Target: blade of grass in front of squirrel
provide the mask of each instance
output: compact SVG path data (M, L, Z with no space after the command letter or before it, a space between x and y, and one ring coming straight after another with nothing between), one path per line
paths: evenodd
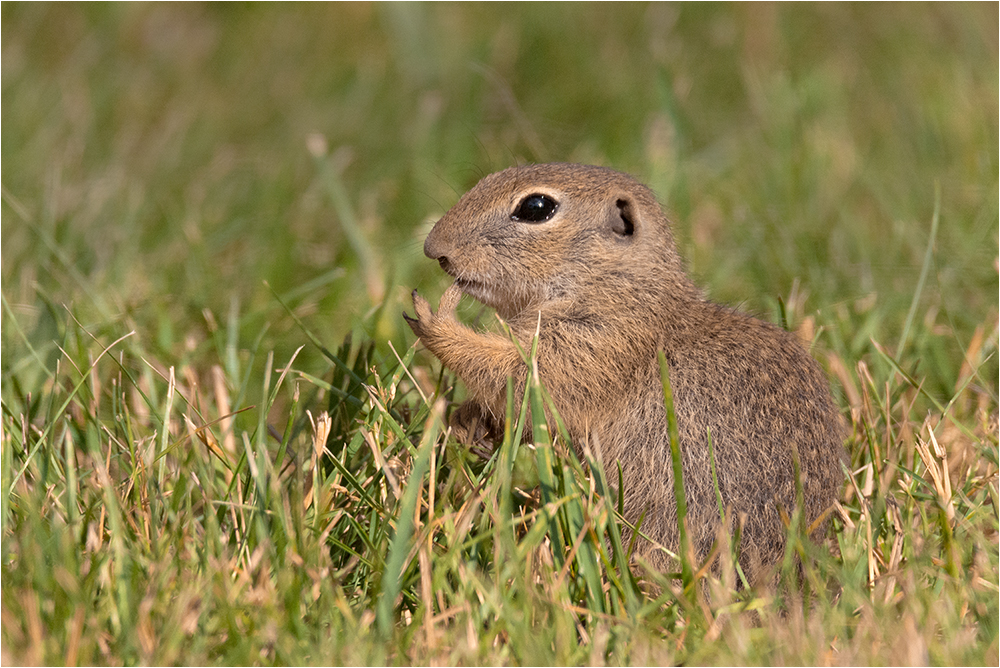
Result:
M563 496L571 499L563 509L566 532L564 537L567 544L577 546L575 557L580 572L587 584L588 594L591 610L606 612L600 568L600 540L593 524L595 510L588 507L584 500L588 497L587 490L580 488L580 483L583 473L575 454L568 431L544 385L539 381L537 388L551 416L551 421L555 423L557 432L565 444L566 456L561 458L561 472L560 476ZM592 524L587 528L588 515Z
M614 504L621 498L612 496L602 464L588 449L585 454L591 473L598 485L597 491L601 498L601 502L605 510L606 528L598 527L597 536L599 541L606 531L610 542L611 558L605 562L606 574L617 594L609 597L613 605L612 609L619 614L633 615L637 609L639 592L634 578L629 567L627 552L622 543L622 534L618 524L618 513ZM625 611L616 609L616 602L622 602ZM604 555L601 545L597 545L600 555Z
M533 362L528 385L528 394L530 399L532 426L536 460L543 504L547 507L558 499L558 486L556 481L555 464L550 435L544 412L537 371L537 365ZM563 536L558 526L558 515L547 510L545 514L550 526L549 534L553 541L553 553L558 565L562 566L565 553Z
M568 544L577 546L575 558L579 571L587 585L590 610L601 612L606 612L600 568L600 560L598 554L599 546L595 545L598 539L593 524L593 510L587 507L585 501L587 497L583 489L573 489L579 486L579 481L564 459L561 476L563 497L571 499L564 509L566 521L566 539Z
M680 547L678 551L680 561L682 582L685 591L692 601L695 593L692 587L694 572L691 560L692 551L687 530L687 505L683 480L682 457L680 449L678 428L674 406L672 389L669 378L669 368L665 355L662 350L657 352L667 420L672 465L674 493L675 497Z

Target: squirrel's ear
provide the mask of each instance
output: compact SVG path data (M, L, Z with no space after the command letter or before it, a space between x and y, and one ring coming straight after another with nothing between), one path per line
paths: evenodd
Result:
M628 237L633 235L637 217L635 214L635 205L630 199L622 198L617 199L615 208L611 211L611 229L617 236L624 237Z

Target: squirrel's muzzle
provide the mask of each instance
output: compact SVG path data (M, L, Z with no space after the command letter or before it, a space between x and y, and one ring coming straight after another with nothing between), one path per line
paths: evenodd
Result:
M440 222L434 226L424 242L424 252L427 257L431 259L440 260L446 256L453 255L454 245L446 238L450 235L443 233L440 229Z
M452 264L448 257L449 248L449 244L443 243L440 234L435 234L436 227L430 233L424 243L424 253L428 258L437 260L444 271L450 274L452 273Z
M424 253L428 258L436 260L445 255L442 245L439 241L439 236L434 234L433 228L431 232L427 237L424 244Z

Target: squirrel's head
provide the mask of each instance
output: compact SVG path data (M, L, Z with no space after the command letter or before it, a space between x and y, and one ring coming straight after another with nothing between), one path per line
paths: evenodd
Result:
M454 278L461 289L509 319L527 309L536 310L554 302L572 302L584 297L592 299L595 290L623 299L622 290L635 297L652 296L668 289L694 290L685 276L667 220L651 190L627 175L607 168L575 164L553 163L510 168L485 177L434 225L424 244L424 252Z

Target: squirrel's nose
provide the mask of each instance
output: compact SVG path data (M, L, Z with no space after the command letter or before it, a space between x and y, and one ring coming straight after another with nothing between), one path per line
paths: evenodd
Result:
M450 257L456 254L456 246L450 239L446 228L443 232L439 221L427 236L424 245L424 252L427 257L438 261L442 269L449 274L454 275L454 267Z
M445 258L447 251L446 244L442 243L440 234L436 234L433 229L426 239L424 245L424 253L428 258L438 260Z

